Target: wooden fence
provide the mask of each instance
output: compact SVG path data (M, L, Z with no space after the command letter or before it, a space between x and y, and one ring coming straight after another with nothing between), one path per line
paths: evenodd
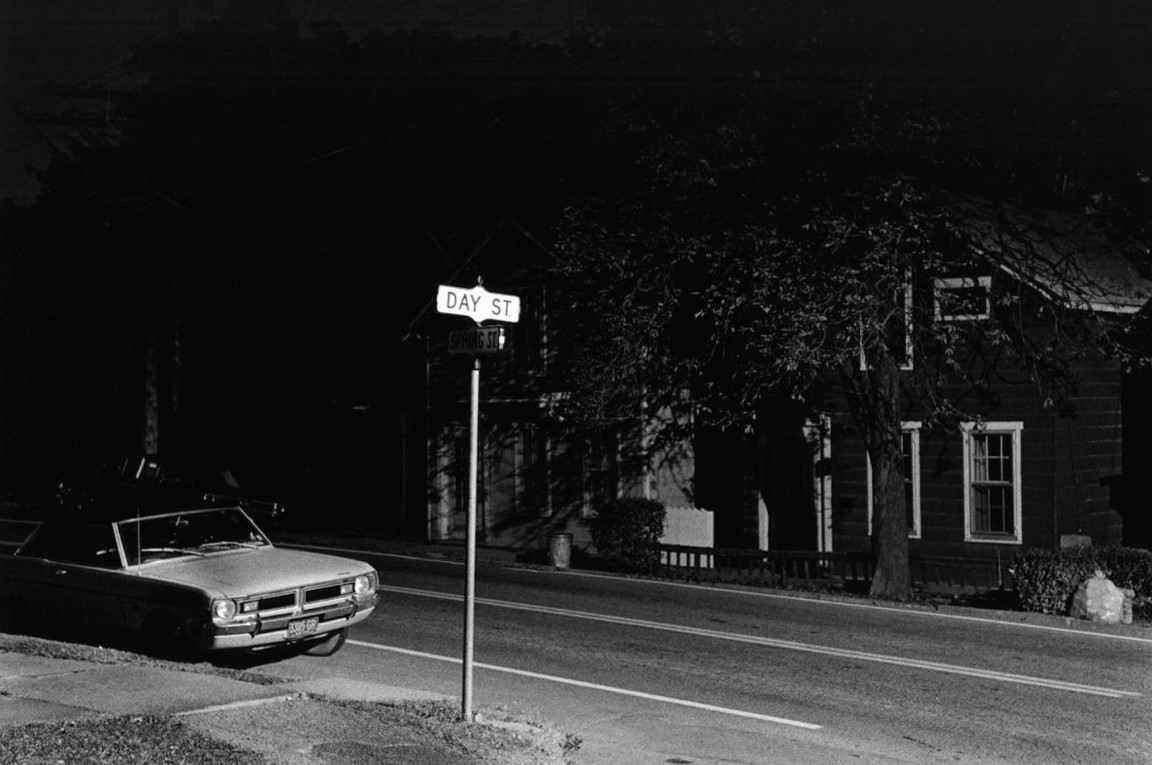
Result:
M748 581L770 583L785 586L791 583L825 583L842 586L847 589L867 589L874 572L870 554L853 552L765 551L738 549L709 548L661 544L662 575L672 578L700 581ZM910 559L910 574L914 585L981 589L990 588L1004 589L1011 587L1011 578L1006 565L1000 561L957 557L912 555Z

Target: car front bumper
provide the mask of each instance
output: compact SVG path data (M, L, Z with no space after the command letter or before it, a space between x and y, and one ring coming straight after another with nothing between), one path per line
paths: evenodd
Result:
M203 648L210 651L260 649L312 640L361 622L367 619L375 609L377 599L373 598L349 602L339 607L307 611L276 619L261 621L236 622L229 625L214 627ZM302 635L289 635L289 625L313 618L317 619L316 628Z

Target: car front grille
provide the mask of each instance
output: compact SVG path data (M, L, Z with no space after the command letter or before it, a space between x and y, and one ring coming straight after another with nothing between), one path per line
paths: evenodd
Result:
M340 583L326 586L306 589L304 601L306 605L333 599L334 598L339 598L341 586Z
M278 592L263 594L246 602L256 601L256 611L248 610L244 613L263 619L286 617L326 608L345 602L351 597L350 593L341 594L341 588L352 584L352 580L345 580Z
M297 600L297 595L295 591L258 598L258 612L281 609L286 607L291 608L295 607Z
M329 583L260 596L257 600L259 610L252 615L256 617L255 628L257 632L284 630L292 620L314 616L319 617L321 623L334 619L347 617L356 612L357 608L351 593L341 594L342 586L352 584L350 580Z

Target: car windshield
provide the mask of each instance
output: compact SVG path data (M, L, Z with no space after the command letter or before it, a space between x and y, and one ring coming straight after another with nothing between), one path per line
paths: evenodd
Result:
M219 551L268 545L269 541L240 508L214 508L124 520L116 523L129 565L176 556L201 556Z

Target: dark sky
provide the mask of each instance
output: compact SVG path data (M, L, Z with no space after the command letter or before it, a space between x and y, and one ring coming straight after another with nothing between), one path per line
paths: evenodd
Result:
M303 22L333 16L354 38L370 28L409 28L433 17L461 36L477 33L504 35L515 28L526 41L561 41L571 27L647 28L669 35L685 23L709 24L722 31L728 5L753 10L761 24L787 30L803 12L825 20L824 42L873 45L879 55L899 50L905 40L940 49L941 85L955 85L956 79L970 79L971 86L987 90L1019 88L1022 82L1036 92L1049 84L1082 82L1105 89L1135 87L1150 93L1147 67L1140 71L1124 58L1135 41L1148 40L1148 19L1143 0L1080 1L940 4L939 8L895 0L871 4L848 2L848 17L822 16L823 8L837 5L841 0L747 3L629 0L397 0L283 0ZM102 92L124 84L122 67L133 46L145 36L164 33L171 25L184 28L228 5L228 0L6 0L0 4L0 158L0 197L26 197L32 190L23 165L44 162L54 146L64 148L63 128L51 115L80 106L97 121L102 115ZM1033 56L1028 49L1040 40L1068 40L1067 55L1054 60L1043 55L1044 42ZM986 72L966 68L982 57L1012 61L1008 67L991 65ZM75 99L77 87L88 89L83 103ZM949 59L957 60L956 71L948 71ZM860 59L862 69L872 62ZM742 33L734 24L732 34Z
M169 27L185 28L228 4L229 0L4 0L0 5L0 87L5 95L0 104L0 198L26 199L36 189L25 168L45 162L54 147L66 147L64 129L50 117L78 107L100 118L102 90L128 84L122 67L136 44L147 36L164 34ZM535 0L529 3L467 0L447 5L431 0L287 0L286 4L303 22L333 16L353 38L372 28L390 29L415 25L426 19L437 18L458 34L482 33L503 34L516 27L527 40L558 39L588 0ZM78 87L86 90L80 101L75 96Z

